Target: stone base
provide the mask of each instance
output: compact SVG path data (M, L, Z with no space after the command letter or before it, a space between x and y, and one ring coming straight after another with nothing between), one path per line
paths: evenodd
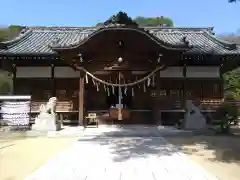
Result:
M190 130L196 130L205 129L206 127L206 122L205 118L196 116L191 116L193 117L188 117L185 121L184 128Z
M52 115L53 114L49 114L45 113L47 114L42 114L38 117L35 120L35 124L33 124L31 129L34 131L57 131L61 130L61 125L57 119L57 115L56 114Z
M191 100L188 100L186 104L187 110L188 110L186 114L185 113L184 123L184 127L185 129L196 130L201 130L206 128L206 119L202 113L201 114L200 108L195 105Z

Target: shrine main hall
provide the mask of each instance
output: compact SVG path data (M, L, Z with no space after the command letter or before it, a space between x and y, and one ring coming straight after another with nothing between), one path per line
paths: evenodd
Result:
M214 111L215 105L222 101L224 92L222 75L226 72L232 70L238 66L240 61L240 47L236 44L224 41L215 36L213 28L167 27L160 26L154 27L140 27L130 18L121 13L106 21L102 26L96 27L25 27L15 39L0 43L0 55L1 69L11 72L13 76L13 95L32 95L32 113L37 113L40 105L51 97L57 97L58 102L56 111L66 120L83 125L85 117L88 113L96 113L102 123L127 124L171 124L183 115L186 101L191 100L203 106L206 111ZM122 113L119 120L119 109Z

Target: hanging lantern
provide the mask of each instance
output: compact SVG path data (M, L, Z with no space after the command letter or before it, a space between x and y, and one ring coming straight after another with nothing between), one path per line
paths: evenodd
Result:
M123 58L121 57L119 57L118 60L119 63L122 63L123 62Z

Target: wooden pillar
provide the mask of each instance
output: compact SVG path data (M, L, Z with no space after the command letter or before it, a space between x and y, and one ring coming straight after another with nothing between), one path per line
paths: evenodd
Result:
M223 69L223 65L222 62L219 68L220 83L219 85L220 87L219 88L219 92L220 90L219 94L222 100L224 97L224 85L223 72L222 73Z
M183 105L185 112L187 109L186 105L187 99L187 77L186 76L187 72L187 68L186 61L184 58L183 71Z
M84 85L85 85L84 82L84 77L83 73L80 72L79 85L79 125L81 126L85 126L84 119L84 88L85 90Z
M13 80L13 93L15 96L16 92L16 75L17 71L16 64L13 64L12 66Z
M202 80L200 86L201 84L201 91L200 98L202 102L204 98L204 84L205 80Z
M160 100L160 73L159 71L159 76L156 76L156 85L155 89L156 91L156 95L155 99L153 112L154 114L154 123L160 125L161 123L161 118L160 103L161 103Z
M55 75L55 68L54 64L51 64L51 96L54 97L56 96L56 88L55 77L54 73Z

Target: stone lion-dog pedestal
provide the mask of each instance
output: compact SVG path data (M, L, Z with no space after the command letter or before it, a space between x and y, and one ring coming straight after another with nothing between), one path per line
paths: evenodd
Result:
M58 119L56 112L56 108L57 98L55 97L51 97L47 103L40 106L40 113L35 119L35 124L32 125L32 130L35 131L57 131L61 129L61 125Z

